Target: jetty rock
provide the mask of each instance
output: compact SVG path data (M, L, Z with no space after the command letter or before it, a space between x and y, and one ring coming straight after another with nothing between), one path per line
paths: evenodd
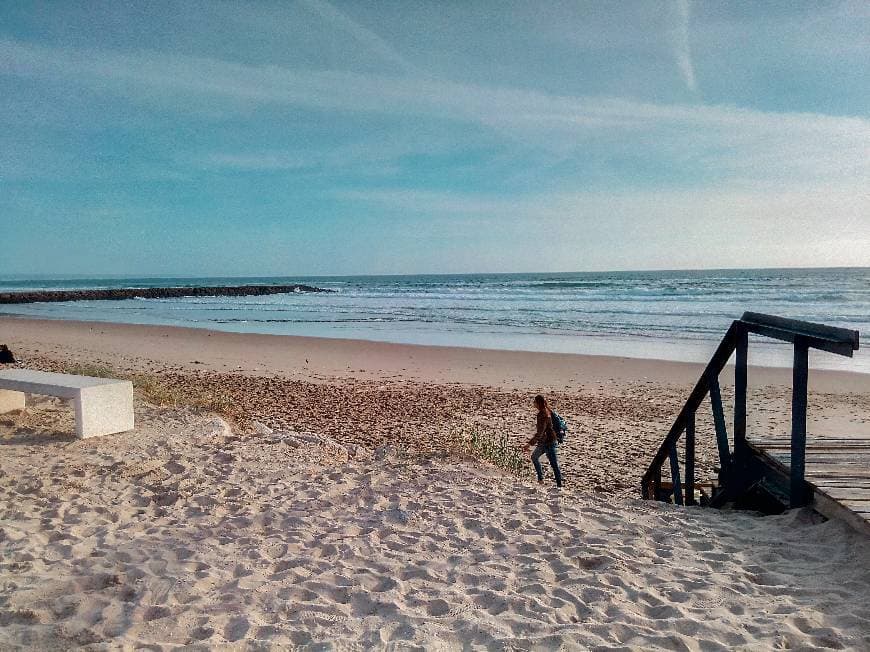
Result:
M332 290L301 284L290 285L254 285L220 286L159 287L63 290L46 290L0 293L0 304L15 304L93 300L122 300L138 298L150 299L167 298L231 296L259 296L292 293L321 293L334 292Z

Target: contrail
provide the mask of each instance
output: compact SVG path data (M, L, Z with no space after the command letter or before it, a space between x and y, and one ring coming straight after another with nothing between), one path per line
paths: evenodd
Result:
M690 0L675 0L677 9L678 19L677 25L674 31L675 44L675 55L677 64L688 88L693 92L697 92L697 87L694 70L692 62L689 40Z
M375 33L355 21L325 0L301 0L301 2L317 13L325 20L340 28L383 59L397 66L407 73L419 73L418 69L383 39Z

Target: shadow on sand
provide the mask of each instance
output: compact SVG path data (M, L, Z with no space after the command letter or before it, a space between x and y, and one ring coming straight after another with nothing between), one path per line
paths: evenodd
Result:
M45 445L74 442L77 439L75 433L58 431L46 429L39 429L23 427L18 427L5 436L0 436L0 446L22 446Z

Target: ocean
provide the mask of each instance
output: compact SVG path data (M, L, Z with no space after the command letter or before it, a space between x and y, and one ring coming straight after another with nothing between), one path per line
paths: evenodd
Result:
M856 329L870 336L870 268L838 268L577 273L221 278L29 278L0 276L0 292L13 290L220 285L259 283L305 283L333 290L330 294L291 294L271 296L90 301L0 306L2 313L42 318L185 326L226 331L360 339L404 343L608 355L702 362L709 358L731 321L750 310ZM789 347L760 338L751 339L750 362L772 366L790 366ZM870 356L860 350L852 360L820 352L812 352L811 366L870 373Z

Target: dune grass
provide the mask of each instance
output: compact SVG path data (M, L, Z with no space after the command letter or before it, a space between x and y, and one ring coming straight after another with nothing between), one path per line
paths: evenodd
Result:
M62 365L61 373L102 378L118 378L117 372L107 365L87 362L67 362Z
M180 386L173 384L153 375L145 374L136 374L127 377L148 401L156 405L165 406L188 406L211 411L226 415L231 407L231 398L217 391L194 387L188 385Z
M513 445L507 433L496 434L479 424L468 424L451 432L450 441L451 452L463 455L471 454L475 458L489 463L514 475L520 476L527 465L527 459L517 447Z
M130 380L135 388L146 401L159 406L187 406L210 411L227 416L231 407L231 401L229 397L217 391L211 391L187 385L183 386L177 385L151 374L129 374L114 369L109 365L85 362L68 362L61 365L60 372L69 374L103 378L112 378Z

